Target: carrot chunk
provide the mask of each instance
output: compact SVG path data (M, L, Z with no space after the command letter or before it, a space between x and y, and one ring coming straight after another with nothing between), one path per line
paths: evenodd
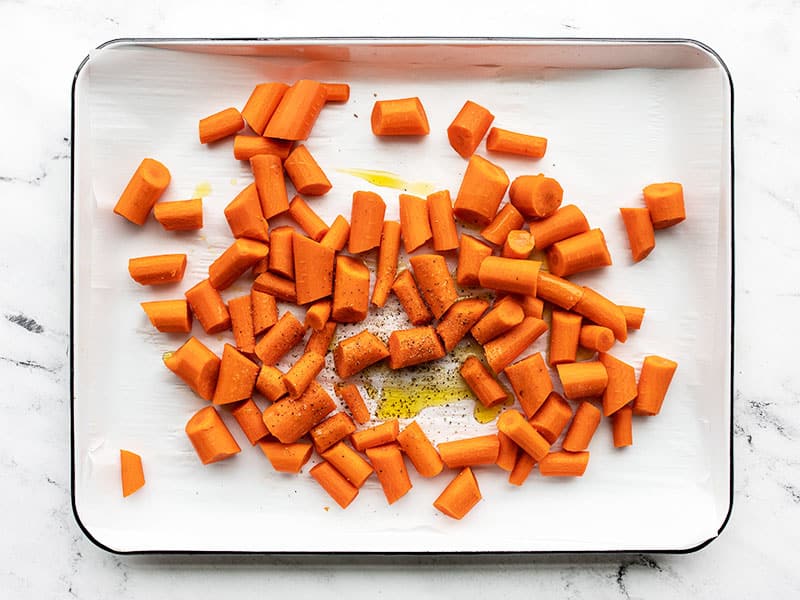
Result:
M536 353L506 367L505 371L516 397L527 418L533 417L549 396L553 389L553 385L541 353Z
M545 155L547 144L547 138L520 133L494 127L492 127L489 132L486 143L486 149L491 152L504 153L525 156L536 159L541 158Z
M364 424L368 422L370 418L370 413L357 387L351 383L346 384L338 384L334 386L335 393L344 401L351 413L355 421L359 424Z
M370 464L358 453L353 450L343 442L339 442L331 448L321 453L322 458L326 460L354 486L359 489L372 474L374 470Z
M410 322L414 325L425 325L429 323L433 320L433 316L422 298L420 294L413 276L409 270L403 270L397 277L394 282L391 289L397 297L407 315Z
M489 342L484 346L484 350L487 362L493 371L499 374L536 340L541 335L547 330L547 325L543 320L532 317L525 317L520 324Z
M333 272L335 252L313 240L294 232L292 239L293 256L296 297L297 304L303 305L330 296L333 289Z
M255 345L255 335L253 325L252 299L250 294L231 299L228 303L228 307L231 320L231 326L236 344L237 349L243 353L248 354L253 354Z
M467 224L482 226L488 225L493 219L509 185L508 176L502 168L477 155L472 155L470 159L459 189L454 206L454 214L456 218Z
M358 494L358 488L348 481L337 469L327 462L322 462L312 467L309 473L340 507L344 509L348 507Z
M633 406L629 404L612 413L612 429L614 445L617 448L629 446L633 444L632 435L632 424Z
M435 317L439 319L458 298L454 282L450 274L444 256L433 254L423 254L410 257L410 262L414 272L414 277L424 300Z
M254 132L260 136L263 134L267 124L274 113L289 86L281 82L269 82L256 85L249 97L242 111L242 116L252 130Z
M313 381L298 399L282 399L270 405L263 413L263 420L269 432L281 442L285 444L290 444L296 442L335 410L336 405L322 386Z
M585 232L589 230L589 224L583 212L576 205L564 205L551 215L543 219L531 221L529 225L529 230L534 237L536 248L544 250L554 243Z
M500 301L472 327L471 332L472 336L479 344L483 345L521 323L525 316L521 307L517 302L512 299L507 297Z
M161 163L155 159L145 158L136 169L117 202L113 210L117 214L137 225L144 225L153 207L168 186L171 178L169 170Z
M448 190L441 190L433 193L427 196L427 205L429 222L431 227L434 251L448 251L458 248L459 242L458 235L455 223L451 198Z
M551 316L551 328L549 352L549 364L556 365L563 363L575 362L582 328L582 319L581 315L559 310L553 310Z
M385 221L383 225L376 271L376 278L372 298L372 304L379 307L383 307L387 300L389 292L395 280L400 244L402 225L395 221Z
M544 457L539 464L539 471L544 476L582 476L585 472L589 460L590 452L578 452L560 451L551 453Z
M444 315L436 326L436 332L441 339L447 352L452 351L478 321L489 306L488 302L479 298L466 298L453 304Z
M626 231L631 251L632 258L634 262L638 262L644 259L651 253L655 246L654 228L650 216L650 211L646 208L619 208L620 212Z
M531 425L551 444L555 442L569 423L573 415L571 406L556 392L551 392L544 403L530 421Z
M194 314L207 334L219 333L230 328L231 322L229 311L218 290L210 282L208 278L200 282L185 292L186 299Z
M166 231L184 231L197 230L203 228L203 220L202 199L198 198L194 199L155 203L153 213L155 218L162 226Z
M194 391L202 398L210 401L213 397L217 383L221 362L219 357L196 338L192 337L175 351L164 355L163 359L164 365L177 375Z
M242 190L224 209L224 214L234 237L239 238L243 237L265 242L269 242L269 233L268 224L263 215L255 183L251 183Z
M655 355L646 356L642 365L638 386L638 394L633 406L634 413L647 415L655 415L659 413L668 389L678 365L672 360Z
M484 243L469 235L462 234L459 241L458 261L456 275L457 284L463 287L476 287L480 285L479 276L480 265L484 259L492 254L492 248Z
M322 245L332 249L337 252L343 249L348 242L350 231L350 224L342 215L338 215L320 241Z
M276 471L290 473L298 473L311 457L313 450L312 444L304 442L297 442L286 444L273 441L260 441L259 445L262 451Z
M305 333L305 327L292 313L287 311L281 317L274 326L270 328L258 342L255 347L255 355L266 365L275 365L287 353L300 342Z
M391 443L366 449L367 456L374 468L388 503L392 504L409 492L412 486L399 445L395 443Z
M510 438L524 451L532 456L536 461L540 461L549 451L550 447L550 443L530 424L520 412L514 409L509 409L501 414L497 423L498 430L506 435Z
M183 299L181 300L170 300L143 302L141 306L151 323L158 331L168 333L187 333L191 332L192 318L187 301Z
M326 91L320 82L309 80L299 80L286 90L262 133L266 137L288 140L303 140L307 139L326 101Z
M476 479L470 468L466 467L450 482L433 504L435 508L450 517L460 520L483 498Z
M198 126L199 140L201 144L205 144L219 140L234 134L244 128L244 120L241 113L235 108L231 107L213 114L200 120Z
M686 219L684 201L683 188L680 183L672 182L650 184L643 189L644 201L647 206L654 229L663 229L681 222Z
M437 475L443 470L444 464L436 449L432 444L422 429L416 421L413 421L397 435L397 440L403 450L409 458L417 471L421 476L429 478Z
M267 429L263 422L262 416L262 412L251 398L241 403L235 408L231 412L248 439L252 446L269 434Z
M403 330L396 330L391 333L388 341L389 367L394 370L443 358L446 353L434 329L430 325Z
M148 256L129 259L128 268L131 278L141 285L159 285L180 282L183 278L187 262L186 254L165 254L163 255Z
M389 350L383 342L368 330L364 330L360 333L340 341L334 351L334 363L337 374L342 378L347 378L359 372L365 368L389 356Z
M319 242L325 235L329 229L327 225L300 196L295 196L289 206L289 215L312 240Z
M579 341L580 345L587 349L600 352L607 352L613 345L616 341L612 330L606 327L595 325L584 325L580 327Z
M224 344L218 380L212 400L216 405L227 404L250 398L259 372L259 367L229 344Z
M612 260L603 233L599 228L588 231L555 243L549 249L547 255L550 273L560 277L566 277L573 274L612 265Z
M232 245L209 266L209 276L208 280L213 287L218 290L223 290L229 287L256 262L268 255L269 248L265 243L245 238L237 238Z
M254 156L263 154L268 155L273 155L283 160L287 158L291 150L293 142L286 140L280 140L248 135L236 135L234 138L233 151L234 159L242 161L249 161Z
M333 415L311 429L310 434L316 450L322 455L330 448L344 439L355 431L356 427L351 418L345 412L338 412Z
M544 218L550 216L560 207L563 197L563 189L556 179L546 177L542 174L537 175L525 175L518 177L513 181L509 190L510 201L519 211L523 215L530 218Z
M324 82L321 83L326 93L326 102L346 102L349 100L350 92L350 86L346 83L328 83Z
M410 98L376 101L371 114L371 125L373 134L377 136L409 136L428 135L430 131L426 113L419 97Z
M203 465L205 465L230 458L242 450L219 415L213 405L201 409L190 418L185 428L186 433Z
M474 102L467 100L446 131L451 147L464 158L469 158L474 152L482 140L494 119L493 115L485 108Z
M557 371L563 387L565 396L569 399L576 399L600 396L606 388L608 381L608 375L605 367L599 360L575 363L563 363L556 365Z
M253 325L254 335L260 335L275 324L278 319L278 312L276 298L272 295L255 289L251 289L251 302Z
M353 195L351 209L351 221L348 250L352 254L358 254L372 249L380 245L386 206L382 198L376 193L364 191L355 191Z
M462 364L459 371L461 376L481 403L487 408L498 404L505 401L508 397L508 393L486 368L476 356L470 354Z
M426 200L407 194L399 194L399 209L402 237L405 249L409 254L424 244L432 238L432 232L429 221L427 205Z
M380 424L367 429L351 433L350 440L354 448L359 451L364 451L368 448L379 446L396 441L399 431L399 423L396 418L387 420Z
M319 196L328 192L333 186L305 145L299 144L288 156L283 165L297 192L303 194L311 196Z
M262 209L264 218L270 219L288 211L289 206L282 163L280 157L270 154L256 154L249 159Z
M484 228L480 232L481 236L496 246L502 246L506 240L509 233L513 230L519 229L524 225L525 221L522 215L511 203L504 205L495 216L493 220Z
M369 305L369 287L370 277L369 270L362 260L350 256L338 255L336 260L335 283L331 316L333 320L342 323L356 323L364 320L367 316Z
M572 452L583 451L587 449L592 438L601 420L601 411L588 401L583 401L576 411L571 424L565 436L562 446L563 449Z
M493 434L439 443L438 451L444 464L449 468L456 468L489 464L495 464L499 451L499 440L497 435Z
M123 497L127 497L135 492L145 485L145 480L142 463L141 456L136 453L126 450L120 448L120 467L122 490Z
M488 256L481 263L478 274L480 285L491 289L512 293L535 296L537 292L538 275L542 262L530 260L521 260L492 256Z

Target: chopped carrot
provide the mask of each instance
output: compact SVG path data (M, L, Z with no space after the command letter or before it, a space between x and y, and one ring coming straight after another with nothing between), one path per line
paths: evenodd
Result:
M288 393L283 378L283 373L274 366L266 365L262 365L255 386L260 393L271 402L277 401Z
M492 254L492 248L473 237L462 233L460 237L456 278L457 283L463 287L476 287L480 285L479 278L479 271L481 263L484 259Z
M202 398L210 401L213 397L217 383L221 361L219 357L195 337L190 337L183 345L174 352L164 354L163 359L164 365L177 375L194 391Z
M333 289L333 271L335 252L331 249L295 232L292 238L292 253L294 264L296 299L297 304L303 305L330 296Z
M552 445L561 434L571 420L573 415L571 406L557 392L551 392L544 403L530 421L531 425Z
M126 450L120 448L120 471L123 497L127 497L135 492L144 486L145 480L141 457L139 454Z
M429 221L427 205L426 200L418 197L406 194L399 194L399 212L403 242L406 252L410 254L432 238L432 233Z
M297 442L286 444L268 440L259 442L259 446L264 454L268 459L275 470L279 472L294 473L298 473L311 457L313 450L312 444L305 442Z
M330 299L319 300L310 305L307 310L304 322L306 327L310 327L316 331L321 331L330 318L332 304Z
M254 156L263 154L268 155L273 155L283 160L287 158L292 148L293 142L288 140L282 140L266 138L260 136L240 135L236 135L234 138L233 150L234 158L241 161L249 161Z
M263 133L265 137L277 138L285 140L303 140L307 139L326 101L326 90L319 82L310 80L299 80L287 89L265 128Z
M352 376L367 367L389 356L389 350L383 342L368 330L364 330L360 333L340 341L334 350L334 363L337 374L343 379Z
M617 448L624 447L632 445L632 424L633 406L629 404L612 413L612 429L614 445Z
M525 452L518 452L514 466L509 476L508 481L513 485L520 486L524 484L536 463L536 460L531 456Z
M272 230L270 234L270 249L268 257L269 261L268 270L288 279L294 279L294 262L293 247L295 231L293 227L289 226L281 226Z
M201 461L205 465L230 458L242 450L219 415L214 406L208 406L201 409L192 416L187 423L185 431L197 454Z
M384 221L378 256L378 261L376 271L376 279L371 302L378 307L383 307L387 300L389 292L395 280L400 245L401 231L401 224L395 221Z
M581 299L584 293L583 288L567 280L547 272L540 270L537 277L537 294L542 300L547 301L565 310L572 310Z
M422 298L410 270L405 269L397 277L394 282L391 289L397 297L407 315L410 322L414 325L425 325L429 323L433 320L433 316Z
M487 151L511 154L530 157L535 159L542 158L545 154L547 146L547 138L524 134L494 127L492 127L489 132L486 143Z
M655 355L645 356L641 370L638 385L638 395L633 406L634 413L653 416L659 413L668 389L678 365L674 361Z
M303 194L311 196L320 196L328 192L333 187L327 177L305 145L301 144L294 148L284 163L284 167L297 192Z
M464 158L468 158L474 153L494 119L494 115L485 108L474 102L467 100L448 128L447 133L451 147Z
M583 401L579 406L576 411L571 424L562 443L562 449L572 452L577 452L586 450L602 418L601 411L588 401Z
M337 412L313 428L309 432L317 452L322 455L330 448L340 442L355 431L356 427L351 418L345 412Z
M580 345L587 349L600 352L607 352L613 346L616 341L612 330L606 327L588 324L581 326L580 330L579 341Z
M604 352L600 352L598 356L599 361L605 366L608 374L608 383L602 397L603 411L604 416L610 416L635 399L638 394L634 368L630 365Z
M253 325L254 334L258 336L271 327L277 322L278 318L277 302L275 296L252 288L251 293L251 301Z
M551 316L551 330L549 350L549 364L554 365L564 363L575 362L582 328L582 319L581 315L565 311L553 310Z
M141 285L160 285L178 282L182 280L186 268L187 260L186 254L164 254L129 259L128 266L129 273L132 279Z
M501 253L502 257L518 259L528 259L530 255L533 251L535 246L535 242L531 232L524 230L511 230L508 234L502 248Z
M396 441L399 431L399 424L398 419L394 418L385 421L373 427L359 431L353 432L350 436L350 441L355 449L362 452L368 448L379 446Z
M408 136L429 135L430 129L423 105L418 97L410 98L376 101L371 114L371 125L373 134L377 136Z
M365 452L375 471L388 503L392 504L405 495L412 487L399 445L395 443L390 443L385 445L369 448Z
M353 418L357 423L362 425L366 423L370 420L370 413L357 387L350 382L345 384L338 384L334 386L334 390L337 396L343 400L352 414Z
M449 468L456 468L489 464L495 464L498 456L500 443L496 434L487 435L445 442L438 444L438 451L445 465Z
M517 302L510 298L506 298L499 302L474 325L471 330L472 337L480 344L483 345L521 323L524 318L524 314L522 308Z
M647 206L654 229L663 229L674 225L686 219L684 201L683 188L680 183L668 182L650 184L643 189L644 201Z
M439 319L458 298L454 282L450 274L444 257L436 254L423 254L410 257L410 262L414 272L414 276L423 298L435 317Z
M151 323L158 331L166 333L187 333L191 332L192 318L187 301L184 299L179 300L170 300L143 302L141 306L148 317Z
M310 469L309 473L330 496L342 509L346 509L358 494L358 488L352 484L328 462L321 462Z
M503 387L492 375L478 358L470 354L462 364L459 371L461 376L484 407L491 407L503 402L508 399L508 393Z
M218 290L213 287L207 278L185 292L186 299L194 314L207 334L219 333L230 328L231 323L229 311Z
M548 250L547 255L550 273L560 277L565 277L577 273L612 265L612 260L603 233L599 228L588 231L555 243Z
M605 367L599 360L574 363L563 363L556 365L566 398L575 399L600 396L606 388L608 381L608 375Z
M625 317L626 327L629 330L633 329L636 330L640 329L645 313L645 308L639 307L619 305Z
M212 400L215 405L229 404L250 398L259 373L259 367L229 344L225 343L217 383Z
M482 287L518 294L535 296L537 292L537 283L541 262L530 260L522 260L492 256L488 256L481 263L479 270L479 282Z
M339 442L331 448L321 453L322 458L327 461L332 465L353 485L357 488L361 487L371 475L374 471L371 465L358 453L353 450L343 442Z
M228 304L229 313L231 318L231 326L236 344L237 349L246 354L254 354L255 338L253 323L252 301L250 293L230 300Z
M166 231L184 231L197 230L203 228L203 220L202 199L198 198L188 200L164 202L154 204L153 213L155 218L162 226Z
M256 85L249 97L242 111L242 116L249 126L251 130L260 136L263 134L267 124L277 108L289 86L281 82L270 82Z
M334 321L345 323L354 323L362 321L366 318L369 306L369 289L370 277L369 270L362 260L354 257L339 255L336 259L335 283L331 316Z
M446 353L434 329L430 325L403 330L396 330L391 333L388 340L389 362L389 367L394 370L443 358Z
M536 248L544 250L554 243L590 230L589 225L584 213L575 205L564 205L549 217L529 222L529 228L534 237Z
M323 221L300 196L295 196L289 206L289 215L307 234L313 240L319 242L329 230L328 226Z
M496 462L497 466L503 470L510 472L512 471L517 460L519 448L513 440L505 434L499 431L497 435L500 445L498 455Z
M337 323L333 321L327 321L320 330L313 330L305 347L305 352L313 352L325 356L329 350L331 343L336 331Z
M487 240L496 246L502 246L506 240L510 231L519 229L524 225L525 221L523 217L519 212L512 204L508 203L503 206L488 225L481 230L480 235Z
M454 206L454 214L456 218L467 224L481 226L487 226L493 219L509 185L508 176L502 168L477 155L472 155L470 159L459 189Z
M540 336L547 330L547 325L543 320L532 317L525 317L521 323L512 329L487 343L484 347L485 356L488 363L494 372L499 374L523 352Z
M344 248L348 241L350 230L350 225L342 215L338 215L328 230L320 241L321 244L338 252Z
M435 251L447 251L457 249L459 244L458 235L455 224L451 198L448 190L442 190L433 193L427 196L427 203L428 217L432 233L433 245Z
M583 293L578 301L573 307L574 311L582 315L597 324L607 327L613 331L615 336L618 341L625 342L627 338L627 329L625 315L620 307L594 290L584 286Z
M245 238L237 238L209 267L209 276L208 280L215 289L223 290L229 287L256 262L268 255L269 247L262 242Z
M285 386L289 394L290 398L297 398L302 394L321 371L325 364L325 360L323 356L314 352L306 352L299 358L285 374L283 378Z
M479 298L466 298L453 304L444 315L436 326L436 332L442 340L447 352L452 351L478 321L489 306L488 302Z
M234 237L238 238L243 237L265 242L269 242L269 235L268 224L263 215L255 183L251 183L240 192L224 209L225 216Z
M269 154L256 154L249 159L262 209L263 217L269 219L289 211L289 205L282 164L280 157Z
M255 346L255 353L263 364L273 366L303 338L305 333L305 327L291 312L287 311L280 318L273 327L268 330Z
M270 434L263 423L262 412L251 398L246 400L234 408L231 412L250 442L252 445Z
M200 143L203 144L214 142L234 134L244 128L245 123L241 113L235 108L231 107L218 112L199 120L198 129Z
M517 295L513 297L521 306L526 317L531 316L541 319L543 315L544 307L543 300L537 297L529 295L525 295L521 296ZM537 276L537 294L540 293L539 286L541 281Z
M439 511L452 518L459 520L466 516L482 498L477 481L470 467L465 467L448 485L434 502L433 506Z
M521 449L530 455L537 461L541 461L544 456L549 452L550 444L525 418L520 412L514 409L510 409L503 412L498 419L497 424L498 431L503 433L513 440Z
M322 421L337 407L323 387L315 381L296 399L281 399L267 407L263 413L263 420L271 434L284 444L294 443L309 432L313 427Z
M125 218L136 225L144 225L153 207L168 186L171 178L169 170L161 163L154 159L144 158L129 181L114 207L113 212Z
M585 472L589 460L590 452L572 452L562 451L550 453L539 462L539 470L542 476L582 476Z
M540 175L525 175L517 177L512 183L509 192L510 201L519 211L523 215L530 218L541 219L552 215L560 207L563 196L563 189L557 180Z
M655 246L654 228L650 218L650 211L646 208L619 208L620 212L626 231L631 251L633 261L638 262L644 259L651 253Z
M397 436L397 441L420 475L427 478L436 476L443 470L444 464L436 449L417 422L412 420Z
M265 293L273 296L278 299L293 303L297 302L296 288L295 282L270 272L264 272L259 275L253 283L253 290Z
M504 371L521 406L527 418L533 417L546 400L553 389L553 385L541 353L536 353L508 366Z
M326 83L321 83L326 93L326 102L346 102L349 100L350 92L350 86L346 83Z
M386 206L382 198L376 193L365 191L357 191L353 193L351 212L351 222L348 249L351 254L358 254L372 249L380 245Z

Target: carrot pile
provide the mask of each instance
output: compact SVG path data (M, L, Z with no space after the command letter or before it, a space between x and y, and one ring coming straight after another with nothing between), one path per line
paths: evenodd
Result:
M537 160L546 153L548 139L492 126L495 116L484 106L467 100L446 129L451 147L467 161L457 194L442 189L426 197L398 194L399 222L385 219L387 200L372 191L354 190L349 212L328 223L319 217L310 197L323 196L333 187L324 169L304 143L327 102L347 102L349 85L301 79L293 84L274 82L257 84L241 112L230 107L199 121L200 143L213 143L234 136L234 158L248 161L254 178L223 211L234 240L209 266L207 278L185 291L183 298L141 303L147 316L158 332L191 334L194 318L207 334L232 333L220 357L192 335L179 349L164 356L164 363L203 400L210 401L190 418L184 430L203 465L227 459L242 451L221 413L230 412L250 445L257 445L276 472L299 473L312 461L308 474L344 509L374 473L389 505L411 492L414 476L431 478L453 469L433 506L447 516L461 520L482 498L477 479L483 469L497 467L507 472L509 484L522 485L536 466L541 476L582 476L588 467L591 442L604 417L610 418L615 448L632 445L633 416L659 414L678 363L658 355L646 356L637 381L635 368L613 355L614 348L642 326L645 308L624 305L568 278L577 273L610 268L612 260L603 230L592 227L578 205L564 203L561 183L540 173L510 178L493 157L508 153ZM375 419L353 378L368 367L384 361L393 371L440 360L469 335L483 349L465 358L458 372L483 407L503 406L495 425L484 435L434 444L416 421ZM199 229L203 226L202 200L159 202L171 179L168 169L149 157L140 164L113 210L136 225L144 225L151 211L166 231ZM672 182L644 187L644 207L620 209L634 261L642 260L654 249L654 232L685 220L682 186ZM420 98L376 100L370 123L375 136L427 136L431 128ZM128 271L143 286L180 283L188 262L185 253L131 258ZM398 299L410 326L392 331L374 331L361 325L371 312L383 308L391 294ZM125 450L122 459L123 492L126 496L144 484L140 459ZM221 293L245 277L250 283L250 292L226 299ZM330 391L317 380L329 363L339 380ZM277 368L305 340L304 352L287 369ZM549 331L548 352L530 353L531 346ZM336 337L338 323L356 324L360 333ZM475 153L484 138L491 160ZM451 275L445 256L457 258L457 270ZM255 390L269 402L264 409L254 398ZM298 193L288 194L287 180Z

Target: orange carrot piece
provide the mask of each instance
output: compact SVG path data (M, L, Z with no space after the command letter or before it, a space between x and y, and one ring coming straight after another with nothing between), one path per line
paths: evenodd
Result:
M370 413L358 389L354 384L350 383L344 384L340 383L333 386L337 396L343 400L352 414L353 418L357 423L362 425L366 423L370 420Z
M188 200L164 202L154 204L153 213L155 218L162 226L166 231L184 231L197 230L203 228L203 220L202 199L198 198Z
M263 364L273 366L303 338L305 333L305 327L291 312L287 311L280 318L273 327L268 330L255 346L255 353Z
M279 276L270 272L264 272L259 275L253 283L253 290L274 296L278 299L293 303L297 303L296 287L294 281Z
M480 265L484 259L492 254L492 248L473 237L462 233L459 244L458 261L456 276L456 280L459 285L463 287L476 287L480 285L479 278Z
M550 216L544 219L531 221L529 225L529 230L533 234L536 248L542 250L546 249L554 243L585 232L589 230L589 224L583 212L576 205L564 205Z
M517 295L513 297L521 306L526 317L531 316L541 319L543 314L544 304L542 300L534 296L527 295L521 296ZM539 279L537 276L537 293L540 293L539 287Z
M180 300L169 300L144 302L140 304L152 324L159 332L170 333L191 333L192 319L188 304L184 298Z
M177 375L194 391L202 398L211 401L217 384L221 361L218 356L194 337L190 337L177 351L164 353L163 359L164 365Z
M465 223L484 227L492 221L509 185L508 176L502 168L483 158L478 155L471 155L454 206L454 214L456 218Z
M500 445L498 456L496 463L499 468L506 471L511 472L516 464L518 452L518 447L514 441L502 432L498 432L498 438Z
M571 406L557 392L551 392L546 400L530 421L531 425L552 445L561 434L571 420L573 415Z
M260 136L263 134L267 124L274 113L289 86L281 82L271 82L265 83L257 84L251 93L242 111L242 116L252 130Z
M385 445L369 448L365 452L375 471L388 503L392 504L405 495L412 487L399 445L395 443L390 443Z
M563 387L566 398L573 399L600 396L606 388L608 381L608 374L604 365L599 360L574 363L564 363L556 365L557 371Z
M135 492L145 485L145 480L141 457L139 454L126 450L120 448L120 468L122 491L123 497L127 497Z
M263 413L263 420L271 434L284 444L294 443L327 417L337 407L323 387L315 381L296 399L281 399L267 407Z
M590 325L583 325L580 329L579 341L580 345L587 349L602 352L606 352L614 345L615 341L614 333L609 328L601 326L588 324Z
M588 401L583 401L576 410L574 417L562 443L562 449L572 452L577 452L586 450L602 418L601 411Z
M638 394L633 406L634 413L653 416L659 413L668 389L678 365L672 360L655 355L648 355L643 361L638 384Z
M141 285L159 285L180 282L183 278L187 262L186 254L165 254L159 255L140 257L129 259L128 266L129 273L132 279Z
M277 302L273 295L255 289L251 289L251 305L254 335L258 336L271 327L277 322L278 318Z
M330 296L333 290L333 281L334 251L300 234L294 233L292 240L296 297L297 304L302 305Z
M330 83L322 82L321 84L326 93L326 102L346 102L349 100L350 92L350 86L346 83Z
M132 223L140 226L145 224L152 208L161 196L169 184L171 178L169 170L161 163L155 159L144 158L129 181L114 207L113 212L125 218Z
M334 350L334 359L335 369L339 377L344 379L357 373L369 366L389 356L389 350L383 342L367 329L355 335L340 341Z
M355 449L362 452L369 448L383 445L395 441L399 433L399 423L396 418L387 420L373 427L363 430L353 432L350 436L350 441Z
M582 295L578 301L573 307L574 311L580 314L599 325L607 327L613 331L615 336L618 341L625 342L627 338L627 329L625 315L620 307L594 290L584 286Z
M256 389L266 398L271 402L277 401L288 393L283 378L283 373L274 366L266 365L262 365L255 385Z
M535 159L542 158L545 154L547 146L547 138L524 134L494 127L492 127L489 132L486 143L487 151L511 154L530 157Z
M520 412L514 409L510 409L503 412L498 419L497 424L498 431L503 433L513 440L523 451L531 455L536 461L540 461L549 451L550 447L550 443L530 424Z
M399 194L399 212L403 242L406 252L410 254L432 238L432 232L429 221L427 205L426 200L418 197L406 194Z
M530 218L544 218L553 214L560 207L563 197L563 189L557 180L540 175L525 175L517 177L513 182L509 190L510 201L519 211L523 215Z
M403 330L396 330L391 333L388 340L389 362L389 367L394 370L443 358L446 353L434 329L430 325Z
M307 310L304 322L305 326L311 328L315 331L321 331L330 318L331 308L332 304L330 299L325 300L319 300L310 305Z
M354 257L339 255L336 259L335 283L331 316L333 320L342 323L354 323L362 321L366 318L369 306L369 289L370 277L369 270L362 260Z
M509 483L513 485L520 486L524 484L536 463L536 460L531 456L525 452L517 452L516 461L508 479Z
M590 452L572 452L562 451L550 453L539 462L539 470L542 476L582 476L585 472L589 460Z
M425 325L429 323L433 320L433 316L422 298L410 270L405 269L397 277L394 282L391 289L397 297L407 315L410 322L414 325Z
M441 339L447 352L452 351L455 347L478 321L490 305L487 301L477 298L467 298L454 303L448 310L436 326L436 332Z
M327 225L300 196L295 196L289 206L289 215L312 240L319 242L325 235L329 229Z
M199 120L198 128L199 140L201 144L205 144L219 140L234 134L244 128L245 123L241 113L236 108L230 107Z
M246 354L253 354L255 343L255 335L253 326L252 302L250 293L246 295L231 299L228 303L228 307L231 320L231 326L236 344L237 349Z
M305 145L301 144L294 148L284 163L285 170L298 193L313 196L325 195L333 186Z
M630 404L621 408L612 414L612 429L614 445L617 448L624 447L632 445L632 424L633 406Z
M378 255L378 262L376 270L376 279L373 291L372 302L375 306L383 307L387 300L389 292L395 280L401 235L401 224L395 221L385 221L383 227Z
M287 140L304 140L308 138L315 122L326 101L326 90L319 82L310 80L299 80L286 90L281 100L267 124L262 135L266 137L277 138Z
M310 469L309 473L330 496L342 509L346 509L358 494L358 488L353 485L328 462L321 462Z
M337 323L333 321L327 321L320 330L313 330L305 347L305 352L313 352L325 356L329 350L331 343L336 331Z
M223 460L233 456L242 450L219 415L214 406L208 406L201 409L192 416L187 423L185 431L197 454L201 461L205 465Z
M424 300L436 318L439 319L458 298L454 282L450 274L444 257L436 254L422 254L410 258L410 262L414 272L414 277Z
M474 466L486 464L495 464L498 456L500 443L496 434L492 434L444 442L438 445L438 451L444 464L449 468L458 468L468 466Z
M289 205L281 159L277 156L270 154L256 154L249 159L262 209L263 216L268 220L288 211Z
M356 427L351 418L345 412L338 412L311 429L310 434L315 447L316 451L322 455L330 448L340 442L355 431Z
M294 279L294 259L293 248L295 229L290 226L281 226L272 230L270 234L270 249L268 257L268 270L288 279Z
M560 277L565 277L573 274L612 265L612 260L603 234L600 229L594 229L555 243L548 250L547 255L550 273Z
M353 195L351 209L350 232L349 236L348 251L352 254L358 254L372 249L380 245L386 206L382 198L376 193L365 191L355 191Z
M234 237L239 238L249 238L264 242L269 242L268 223L263 216L257 190L255 184L251 183L240 192L224 209L225 216Z
M285 386L291 398L297 398L302 394L321 371L325 364L325 360L323 356L314 352L305 352L286 373L283 378Z
M264 454L268 459L275 470L279 472L294 473L299 473L304 465L308 462L312 454L313 450L312 444L305 442L297 442L288 444L268 440L259 442L259 446Z
M231 412L248 439L252 445L270 434L263 423L262 412L251 398L237 405Z
M619 208L620 212L626 231L631 251L632 258L634 262L639 262L649 255L655 246L654 228L650 218L650 211L646 208Z
M486 368L476 356L470 354L462 364L459 371L461 376L484 407L491 407L503 402L508 399L508 393Z
M231 323L229 311L218 290L213 287L209 280L206 278L185 292L186 299L193 313L207 334L219 333L230 328Z
M486 344L484 348L486 359L491 369L498 374L508 366L540 336L547 330L547 325L543 320L532 317L525 317L522 322L517 326Z
M337 252L343 249L348 242L350 230L350 224L342 215L338 215L328 230L320 241L322 245L332 249Z
M522 260L492 256L488 256L481 263L479 270L479 282L482 287L518 294L535 296L537 292L538 275L542 262L530 260Z
M501 253L502 257L518 259L528 259L530 255L533 251L535 246L535 242L531 232L524 230L511 230L508 234L502 248Z
M328 450L321 452L322 458L328 462L352 484L357 488L361 487L371 475L374 471L371 465L359 454L353 450L343 442L339 442Z
M598 356L599 361L605 366L608 374L608 383L602 397L603 412L604 416L610 416L635 399L638 394L634 368L630 365L604 352L600 352Z
M622 309L626 323L626 328L629 330L633 329L636 330L640 329L645 313L645 308L639 307L619 305L620 309Z
M428 218L432 233L433 245L435 251L447 251L456 249L459 245L458 233L455 224L451 198L448 190L441 190L433 193L427 196L427 202Z
M508 203L503 206L488 225L482 229L480 233L482 237L496 246L500 246L504 244L509 233L513 230L518 230L524 225L525 221L523 217L519 212L512 204Z
M487 313L472 327L471 332L472 336L479 344L483 345L521 323L525 317L521 306L512 299L508 298L495 304L494 308Z
M584 291L581 287L567 280L544 271L540 270L537 277L537 293L538 297L555 305L565 310L571 310L582 298Z
M261 242L244 238L237 238L209 267L209 281L216 290L223 290L229 287L257 261L267 256L269 252L269 246Z
M443 462L439 454L422 429L416 421L413 421L397 435L397 441L420 475L427 478L434 477L442 471L444 466Z
M575 362L582 328L582 319L581 315L559 310L553 310L551 316L551 330L549 350L549 364L556 365L563 363Z
M553 385L541 353L536 353L508 366L504 371L521 406L527 418L533 417L546 400L553 390Z
M250 398L259 373L259 367L229 344L225 343L217 383L212 400L214 404L220 405L233 403Z
M465 467L448 485L434 502L433 506L439 511L452 518L459 520L466 516L482 498L477 481L470 467Z
M257 155L273 155L283 160L287 158L291 150L293 142L288 140L282 140L266 138L260 136L240 135L236 135L234 138L233 150L234 158L241 161L250 161L251 158Z
M468 158L474 153L494 119L494 115L485 108L474 102L467 100L448 128L447 133L451 147L463 158Z
M429 135L430 129L423 105L418 97L410 98L376 101L371 114L371 125L373 134L377 136L384 136Z
M684 201L683 188L680 183L672 182L650 184L643 189L644 200L650 215L653 226L656 230L667 228L681 222L686 219Z

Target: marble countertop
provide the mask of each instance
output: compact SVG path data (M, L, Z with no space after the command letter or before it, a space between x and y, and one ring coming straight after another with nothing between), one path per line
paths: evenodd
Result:
M145 0L136 3L35 0L1 1L0 75L7 83L0 95L0 195L3 199L0 242L0 377L5 384L0 425L0 532L0 595L9 598L193 598L203 595L266 593L274 596L322 594L359 597L391 596L490 597L496 594L580 598L733 597L789 597L800 590L797 547L800 542L800 463L796 447L800 434L800 378L788 366L789 350L794 346L800 282L800 184L796 178L800 100L800 5L795 1L721 2L674 2L660 15L644 2L621 2L616 8L587 1L572 3L563 13L534 3L464 1L456 13L413 0L403 3L403 13L381 18L375 3L335 2L312 8L310 2L274 0L183 5ZM735 498L732 518L722 535L703 550L689 555L600 555L481 558L377 558L373 559L115 556L97 548L80 532L71 511L69 472L69 241L70 89L75 69L88 51L108 39L135 36L215 36L412 35L664 37L695 38L715 48L731 70L735 92L736 214Z

